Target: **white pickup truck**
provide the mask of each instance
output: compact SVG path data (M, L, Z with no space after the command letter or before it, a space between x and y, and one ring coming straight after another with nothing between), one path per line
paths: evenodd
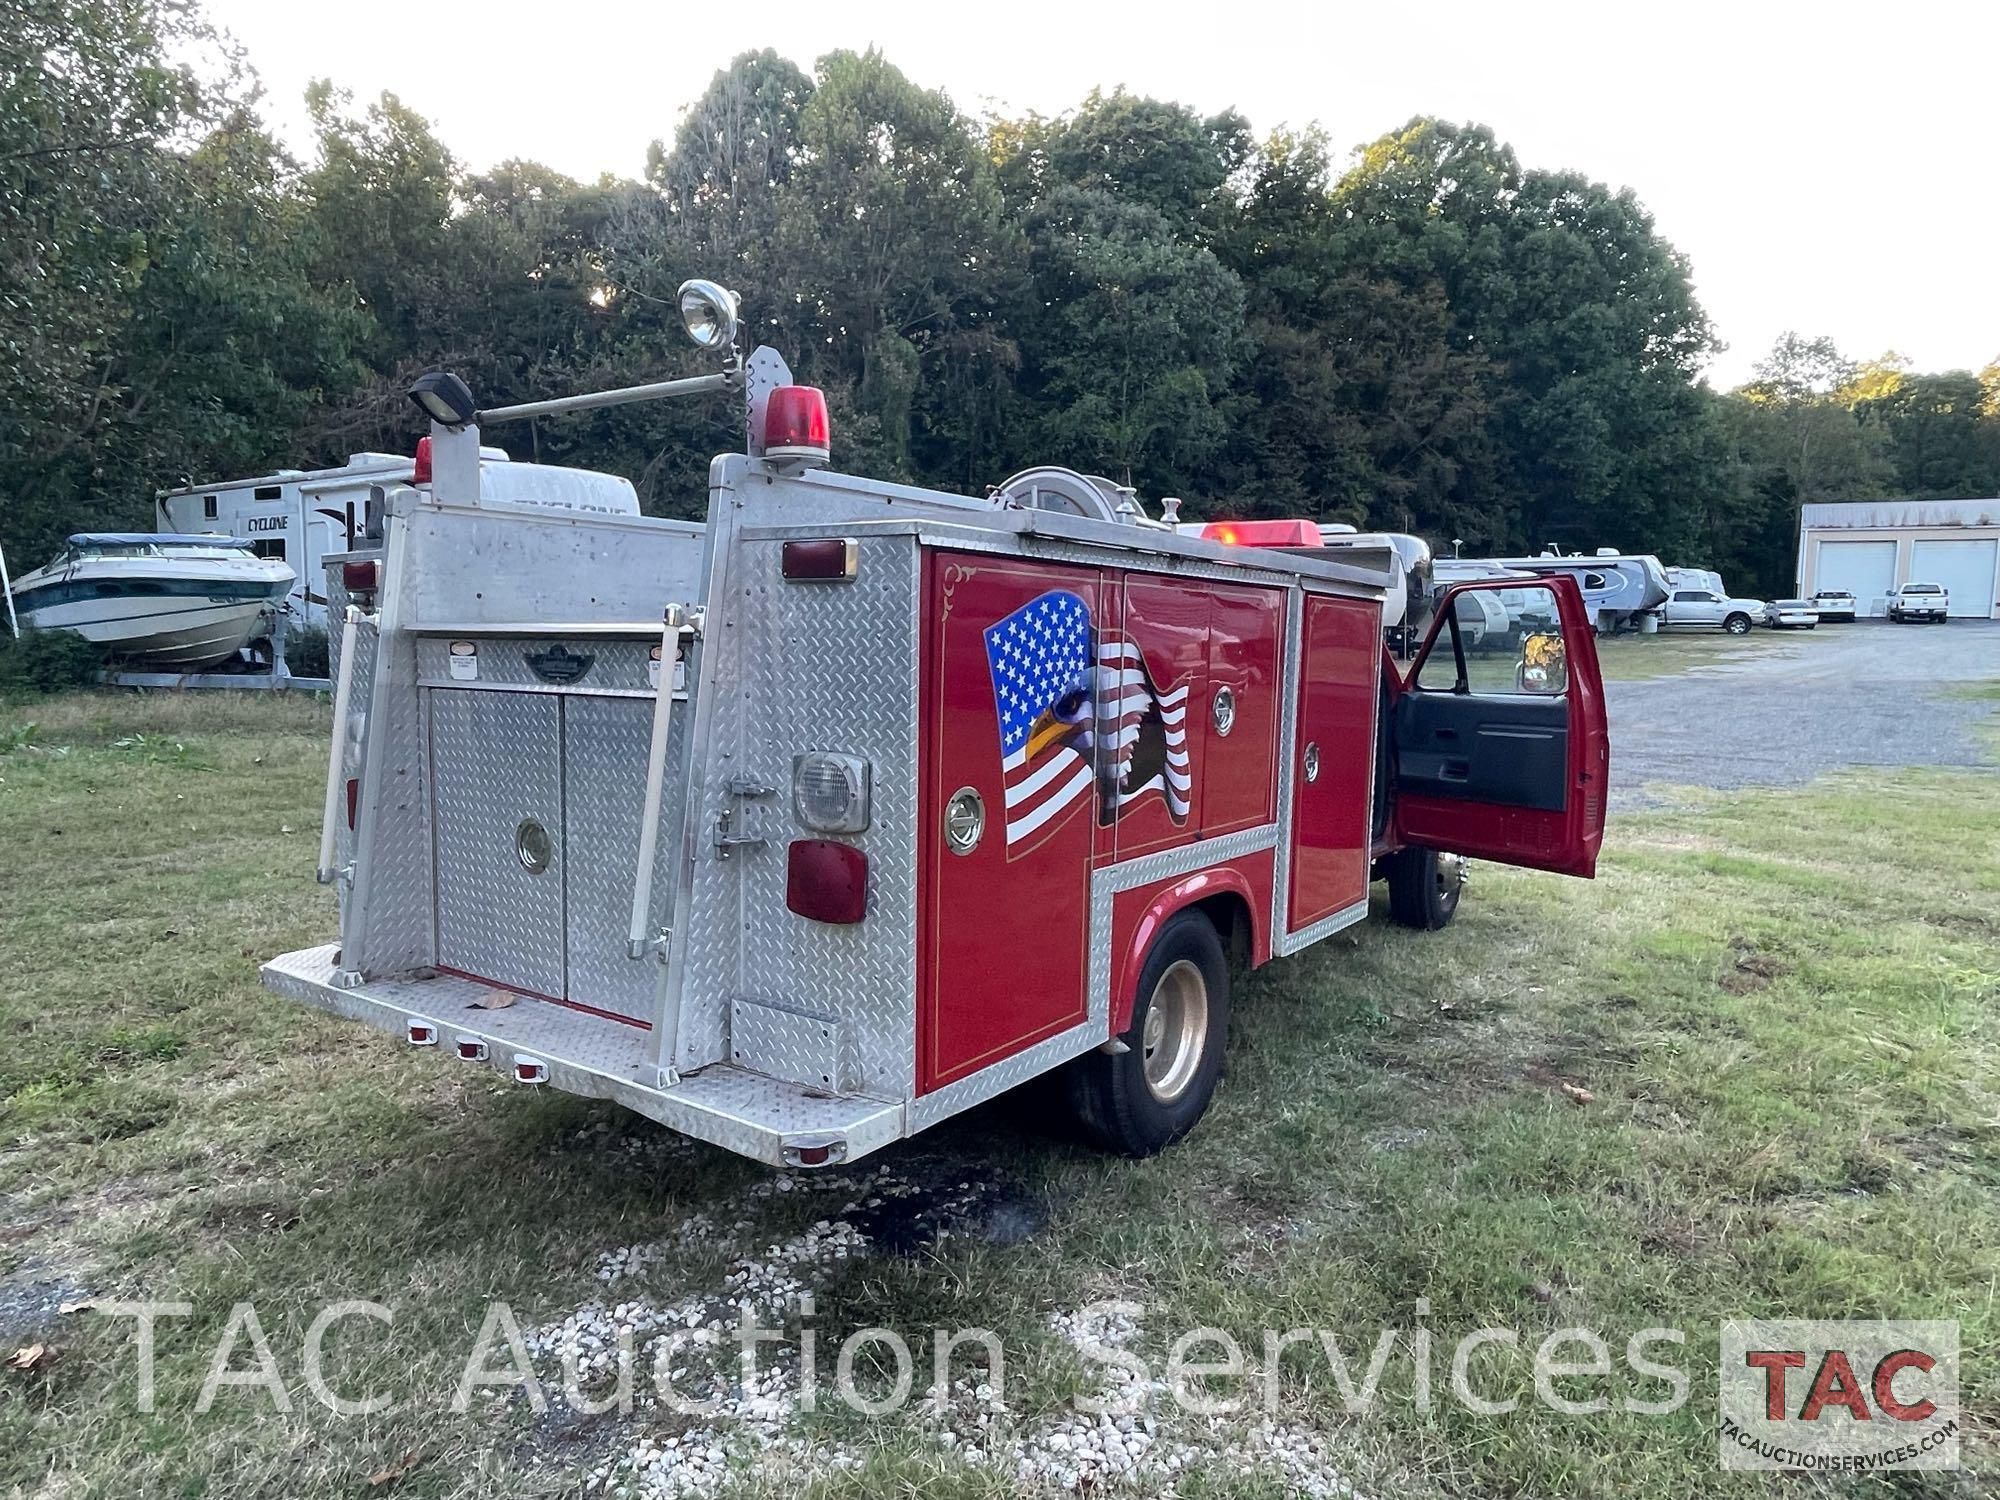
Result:
M1768 605L1764 600L1731 597L1707 588L1677 588L1671 592L1663 610L1663 624L1669 628L1700 627L1719 628L1730 634L1740 635L1748 633L1753 624L1765 618Z
M1906 582L1889 595L1888 616L1894 622L1927 620L1943 623L1947 620L1949 611L1949 593L1943 585L1929 582Z

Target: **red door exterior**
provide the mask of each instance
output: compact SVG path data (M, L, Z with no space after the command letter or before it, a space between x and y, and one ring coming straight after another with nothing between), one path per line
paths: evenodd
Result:
M1565 705L1566 750L1557 774L1563 782L1543 806L1527 805L1519 798L1488 800L1397 791L1394 822L1396 841L1492 860L1590 878L1602 842L1608 774L1608 730L1605 697L1594 640L1581 594L1575 580L1557 576L1526 585L1497 582L1459 585L1441 600L1429 634L1403 681L1402 695L1423 694L1430 690L1416 685L1432 652L1453 650L1447 630L1457 595L1482 590L1545 588L1554 595L1566 663L1567 686L1558 700ZM1435 694L1464 704L1477 715L1481 694Z
M1197 767L1202 797L1202 834L1204 838L1268 824L1275 818L1284 594L1278 590L1211 586L1205 590L1209 597L1209 636L1206 677L1207 699L1190 713L1199 723L1202 747ZM1234 718L1227 735L1220 732L1214 710L1214 696L1227 688Z
M1369 879L1371 802L1381 646L1380 607L1368 601L1307 595L1302 626L1299 721L1295 738L1293 772L1294 800L1287 928L1291 932L1367 899Z
M918 1037L918 1092L936 1089L1082 1021L1087 1011L1088 890L1097 800L1092 758L1094 644L1102 585L1099 571L964 554L926 555L920 742ZM960 795L983 809L983 830L969 851L956 853L945 838L947 810Z

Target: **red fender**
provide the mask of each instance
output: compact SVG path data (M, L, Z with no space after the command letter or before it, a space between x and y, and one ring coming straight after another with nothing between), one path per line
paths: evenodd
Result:
M1146 954L1156 935L1168 920L1188 905L1228 893L1241 897L1249 913L1251 964L1256 965L1269 960L1268 920L1255 895L1250 880L1235 866L1224 864L1201 870L1161 888L1150 900L1133 929L1122 953L1114 954L1116 962L1109 1031L1115 1037L1129 1027L1136 1002L1136 989Z

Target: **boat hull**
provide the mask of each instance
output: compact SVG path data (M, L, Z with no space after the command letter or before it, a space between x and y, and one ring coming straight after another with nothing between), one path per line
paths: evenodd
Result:
M172 671L195 671L228 660L258 635L268 612L281 606L294 576L285 565L244 558L206 567L178 560L159 562L144 573L106 559L25 577L15 588L15 602L23 627L75 632L121 661Z

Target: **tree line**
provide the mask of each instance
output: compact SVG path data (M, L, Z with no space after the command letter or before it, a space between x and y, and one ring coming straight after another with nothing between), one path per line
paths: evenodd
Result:
M1609 545L1722 569L1736 587L1784 588L1804 500L1990 494L2000 488L2000 369L1921 375L1893 356L1855 364L1825 340L1787 336L1740 391L1714 393L1701 375L1719 345L1679 254L1631 191L1524 164L1487 128L1419 117L1337 164L1318 128L1256 134L1236 111L1210 115L1122 91L1095 93L1061 116L973 119L874 52L831 52L808 70L768 50L738 57L650 150L642 179L582 183L528 160L472 171L392 95L361 104L324 81L310 88L311 159L295 161L259 120L255 73L189 0L15 0L0 44L0 544L25 568L77 528L149 527L158 487L338 462L352 449L408 451L420 426L402 391L425 368L455 368L489 406L699 370L679 327L676 286L701 274L741 292L749 331L828 393L842 468L975 493L1027 464L1057 462L1185 498L1187 515L1304 515L1463 541L1466 554ZM709 454L734 443L727 412L694 404L647 404L494 432L519 457L626 473L650 513L698 515Z

